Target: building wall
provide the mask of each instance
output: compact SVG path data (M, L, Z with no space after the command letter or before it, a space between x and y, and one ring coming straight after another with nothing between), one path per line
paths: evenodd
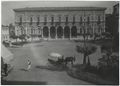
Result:
M113 7L113 11L114 23L114 27L116 31L113 33L115 34L119 32L119 3L114 6Z
M77 28L77 33L79 34L83 34L79 32L83 28L83 24L86 31L87 32L90 27L92 31L91 31L94 36L94 33L101 34L103 32L105 32L105 15L104 11L87 11L83 10L85 11L56 11L42 12L38 11L40 12L26 12L28 11L24 12L15 12L15 25L16 35L25 34L29 35L34 34L38 34L38 35L43 33L42 30L44 26L48 26L49 29L51 26L55 26L57 28L58 26L62 26L64 30L65 25L66 26L69 26L71 30L72 26L76 26ZM51 24L52 18L50 17L54 17L54 22L55 23ZM68 22L66 25L66 17L68 17ZM32 29L36 30L35 31L34 33L31 33ZM37 25L38 21L38 17L39 19L39 25ZM45 22L45 16L46 18L46 24L44 24ZM87 23L88 21L88 16L89 18L89 24ZM32 24L30 24L31 20L32 17ZM20 20L22 20L22 21L20 25ZM100 22L98 25L98 21L100 20ZM61 20L59 19L61 16ZM73 21L75 22L73 25ZM73 19L74 16L74 21ZM21 18L23 19L20 19Z
M9 41L9 30L8 26L3 26L2 24L1 37L2 35L1 40L3 41L7 41L5 40Z

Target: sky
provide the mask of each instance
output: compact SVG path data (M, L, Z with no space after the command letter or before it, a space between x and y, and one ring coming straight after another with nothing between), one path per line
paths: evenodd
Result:
M107 13L112 13L113 9L113 6L119 2L113 1L2 1L2 12L1 10L2 14L1 12L2 16L1 14L2 20L2 25L9 25L11 23L15 24L14 23L14 13L13 9L19 8L30 7L105 7L107 8L105 12L105 13L109 14Z

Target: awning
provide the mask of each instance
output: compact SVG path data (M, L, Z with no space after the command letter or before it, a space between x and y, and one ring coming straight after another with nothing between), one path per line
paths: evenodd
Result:
M1 57L2 57L4 62L7 63L9 63L12 59L13 61L13 55L2 43L1 45Z
M49 56L57 58L61 58L63 56L61 54L57 53L50 53Z

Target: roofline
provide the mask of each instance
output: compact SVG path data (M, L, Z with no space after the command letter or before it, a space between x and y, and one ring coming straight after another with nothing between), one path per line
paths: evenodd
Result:
M119 8L119 3L118 3L113 6L113 7L118 6Z
M104 7L28 7L24 8L12 9L16 12L20 12L29 11L27 12L32 11L85 11L83 10L90 11L104 11L107 9Z

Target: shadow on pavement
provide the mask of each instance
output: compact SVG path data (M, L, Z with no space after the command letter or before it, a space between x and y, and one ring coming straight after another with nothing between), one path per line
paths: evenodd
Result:
M30 81L8 81L2 80L1 83L1 85L47 85L47 82L42 82Z
M56 66L35 66L36 68L45 69L53 71L64 71L68 68L61 66L62 67L58 66L60 67Z
M28 70L23 68L19 70L24 71L26 72Z

